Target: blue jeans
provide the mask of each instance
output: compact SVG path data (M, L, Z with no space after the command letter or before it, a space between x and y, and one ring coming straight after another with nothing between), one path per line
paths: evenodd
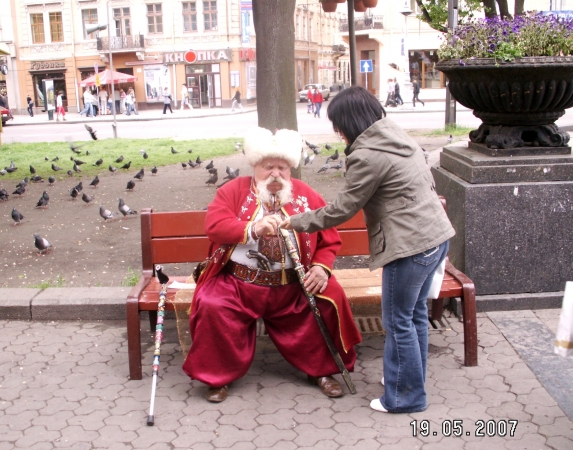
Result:
M449 240L438 246L418 254L393 261L383 267L382 296L383 325L386 331L384 351L384 373L385 391L380 400L385 409L393 413L409 413L422 411L427 408L425 385L428 348L428 323L427 298L436 268L446 256L449 248Z
M135 115L138 115L138 113L136 109L134 104L126 104L126 115L129 116L130 116L132 111L133 111Z
M92 103L87 102L86 101L84 111L83 109L80 113L79 112L80 116L85 113L86 113L86 117L93 116L94 116L94 113Z
M317 115L320 119L320 112L322 104L323 103L318 102L316 103L314 103L315 109L314 114L316 118Z

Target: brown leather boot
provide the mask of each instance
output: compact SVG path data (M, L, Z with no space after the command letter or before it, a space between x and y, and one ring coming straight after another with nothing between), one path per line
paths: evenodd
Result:
M224 386L219 388L209 387L209 388L205 396L206 399L211 402L218 403L222 402L227 398L228 392L228 386L226 385Z
M341 386L339 382L331 376L315 377L308 375L308 379L311 384L318 385L320 388L322 393L327 396L333 398L340 397L344 394Z

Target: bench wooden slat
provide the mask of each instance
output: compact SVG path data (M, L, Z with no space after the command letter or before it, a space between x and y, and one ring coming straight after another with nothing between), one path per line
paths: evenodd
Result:
M184 237L175 237L155 239L152 240L151 248L154 264L179 263L190 263L203 261L207 258L210 242L206 236L197 236L191 237L188 236Z
M337 254L339 256L369 255L368 235L364 229L360 230L356 229L339 229L339 233L342 240L342 244Z
M339 230L354 229L364 229L366 225L365 224L364 215L362 211L359 211L355 216L344 223L339 225L336 228Z
M154 275L154 264L191 263L203 261L207 256L210 243L205 235L204 226L206 211L154 212L150 209L142 209L140 216L143 276L135 287L129 293L126 304L129 363L130 379L142 379L141 354L141 334L139 316L139 311L149 311L150 323L153 329L155 323L160 286ZM432 301L432 319L437 320L441 317L443 306L443 298L458 297L462 299L464 334L465 366L477 366L477 337L475 288L471 280L447 261L446 272L440 291L440 299ZM379 312L381 297L381 280L382 268L372 272L364 268L335 270L334 273L347 294L351 306L360 306L363 311L371 308ZM368 236L362 211L347 222L337 227L341 236L342 244L338 256L364 256L369 254ZM176 290L169 290L167 294L167 309L173 309L171 302L175 296ZM174 281L186 282L188 276L170 277Z
M151 238L177 237L186 236L205 236L204 223L206 215L206 211L183 211L181 212L159 212L151 214Z

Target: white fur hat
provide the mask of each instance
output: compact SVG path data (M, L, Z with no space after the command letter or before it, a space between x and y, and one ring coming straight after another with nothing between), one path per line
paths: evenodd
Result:
M281 158L288 162L291 167L298 167L301 157L302 139L299 133L292 130L284 129L278 130L274 135L268 130L260 127L252 130L246 135L244 142L244 149L248 163L252 166L256 165L266 158Z

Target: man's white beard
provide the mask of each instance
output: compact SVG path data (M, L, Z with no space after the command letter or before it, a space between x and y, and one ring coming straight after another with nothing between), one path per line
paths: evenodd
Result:
M271 176L265 180L261 181L257 181L256 185L258 192L258 196L262 203L271 204L273 203L273 195L278 199L280 205L283 205L292 201L292 182L283 179L279 176L277 177ZM281 189L275 194L272 194L268 189L269 184L278 180L282 185Z

